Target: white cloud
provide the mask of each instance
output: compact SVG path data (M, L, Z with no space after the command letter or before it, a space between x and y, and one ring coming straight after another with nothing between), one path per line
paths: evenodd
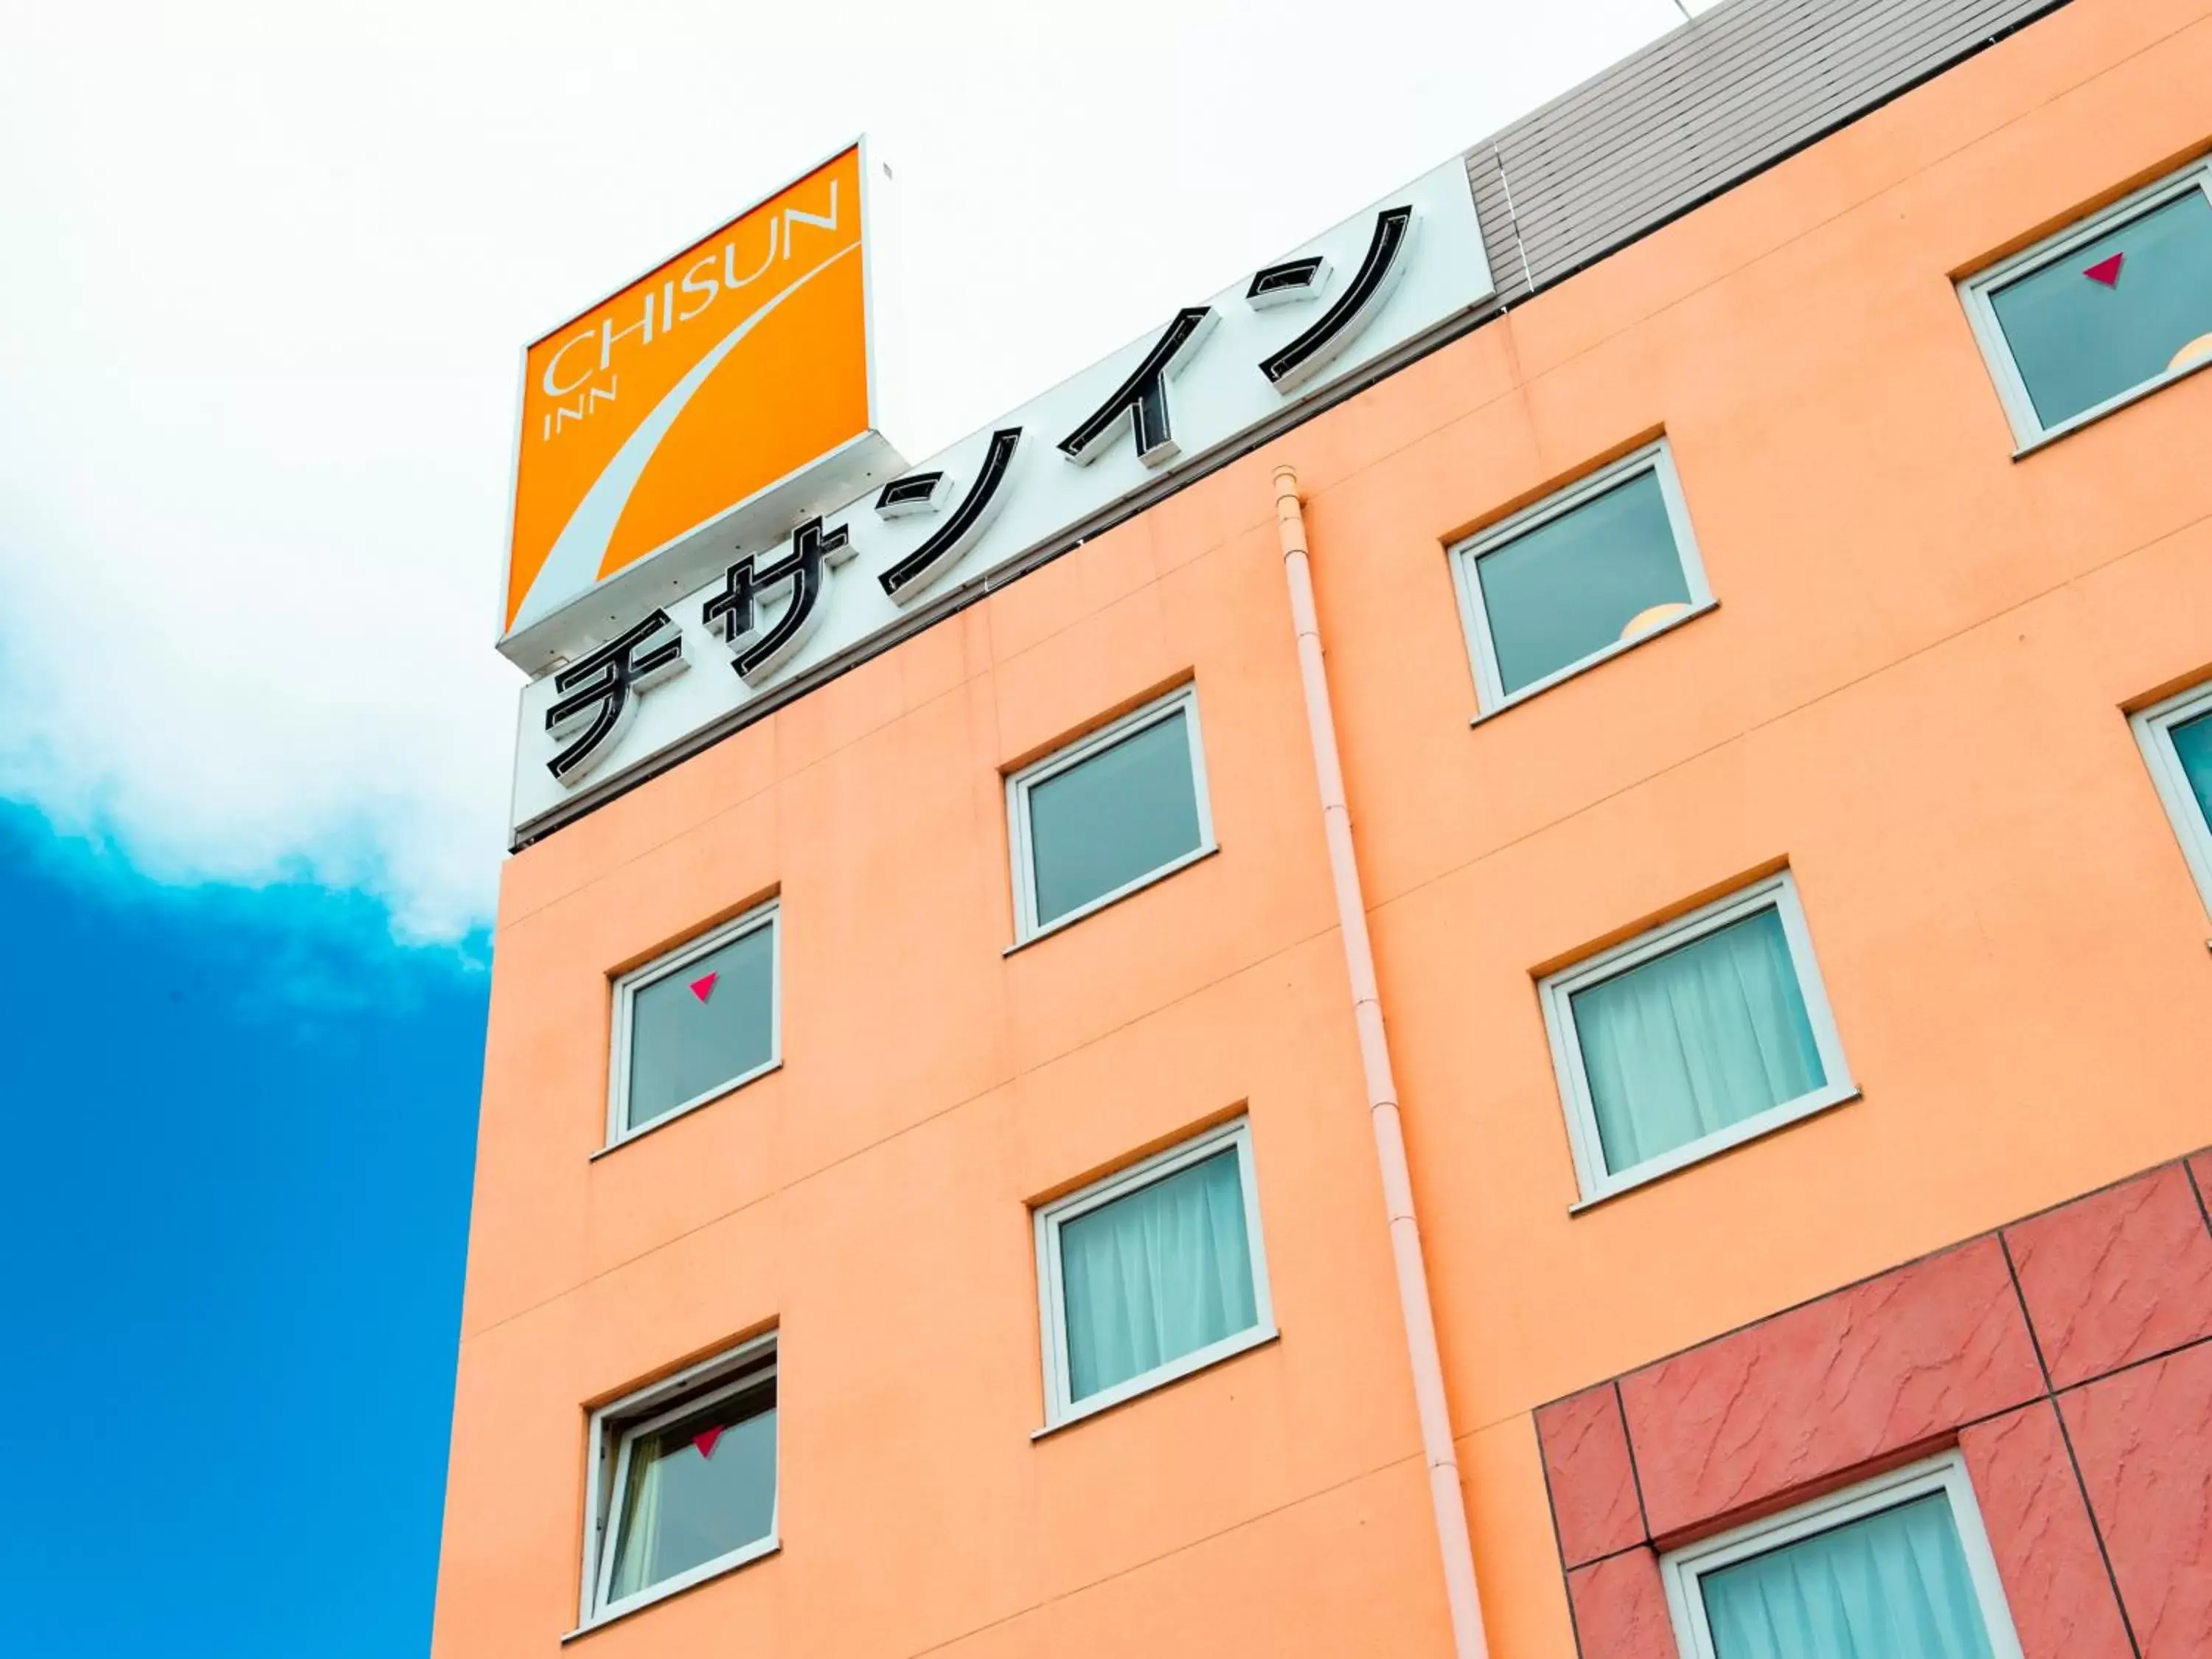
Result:
M404 937L450 938L485 917L502 840L516 678L491 650L520 345L865 127L896 165L907 256L901 295L926 445L958 436L1674 23L1673 0L1571 0L1571 3L1132 0L1117 9L968 1L826 0L767 19L759 7L667 0L599 6L380 0L374 4L65 5L0 1L0 787L172 881L307 879L377 894Z

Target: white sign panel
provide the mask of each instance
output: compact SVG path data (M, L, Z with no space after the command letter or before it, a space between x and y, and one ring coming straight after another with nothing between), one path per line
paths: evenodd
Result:
M800 526L778 546L739 556L717 580L635 620L626 631L524 688L513 807L518 837L544 828L621 781L772 705L781 687L853 659L931 599L1013 565L1180 472L1195 474L1250 433L1492 297L1492 280L1464 164L1457 157L1240 283L1180 313L1162 327L869 494Z

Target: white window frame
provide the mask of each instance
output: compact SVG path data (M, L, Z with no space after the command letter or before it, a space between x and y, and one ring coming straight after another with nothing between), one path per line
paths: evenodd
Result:
M738 1089L781 1066L781 942L779 900L772 899L703 933L675 950L622 975L614 981L605 1150L610 1150L671 1122ZM738 939L764 928L771 931L770 1040L769 1057L761 1063L635 1127L628 1127L634 1000L639 990L676 975L697 961Z
M778 1377L778 1335L771 1331L592 1412L587 1441L591 1459L585 1529L579 1626L574 1636L772 1553L780 1548L781 1454L781 1389L778 1397L776 1480L769 1531L763 1537L618 1600L609 1599L615 1557L613 1531L622 1510L633 1449L637 1440L698 1409Z
M1959 292L2014 435L2017 454L2026 454L2212 364L2212 353L2179 368L2170 368L2050 428L2043 425L1996 316L1992 295L2012 282L2065 258L2127 222L2195 191L2212 199L2212 158L2204 159L2125 198L1960 283Z
M1670 447L1663 436L1450 547L1450 562L1478 693L1478 723L1715 609ZM1687 611L1600 648L1510 694L1504 689L1494 636L1476 568L1478 561L1645 471L1656 477L1690 600Z
M1666 1554L1661 1560L1662 1575L1682 1659L1717 1659L1699 1580L1708 1573L1934 1493L1946 1495L1994 1659L2023 1659L1994 1557L1963 1459L1954 1449Z
M1583 1199L1574 1208L1586 1207L1856 1097L1793 877L1786 869L1541 979L1538 985ZM1607 1168L1572 1011L1571 996L1662 954L1771 908L1778 912L1826 1080L1820 1088L1617 1173Z
M1103 1411L1277 1338L1257 1193L1249 1118L1238 1118L1200 1133L1033 1211L1039 1287L1046 1422L1039 1435ZM1071 1399L1060 1231L1065 1224L1183 1170L1228 1147L1237 1153L1251 1263L1255 1317L1253 1326L1079 1401Z
M1194 683L1188 683L1007 776L1006 782L1017 946L1055 932L1170 876L1216 851ZM1036 918L1034 859L1029 797L1035 787L1075 767L1124 738L1172 717L1179 710L1184 715L1199 830L1197 847L1066 914L1041 924Z
M2212 682L2207 682L2142 709L2130 717L2130 724L2206 908L2212 911L2212 829L2197 799L2172 738L2172 728L2199 717L2212 716Z

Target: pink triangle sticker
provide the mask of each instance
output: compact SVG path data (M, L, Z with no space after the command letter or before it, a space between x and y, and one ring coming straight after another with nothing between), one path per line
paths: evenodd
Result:
M2110 288L2117 288L2124 257L2124 252L2115 252L2106 258L2099 261L2084 270L2083 274L2091 279Z
M692 1443L703 1458L711 1457L714 1448L724 1431L724 1426L719 1425L709 1428L695 1437Z
M696 999L702 1004L708 1001L719 978L719 972L711 972L690 983L689 988Z

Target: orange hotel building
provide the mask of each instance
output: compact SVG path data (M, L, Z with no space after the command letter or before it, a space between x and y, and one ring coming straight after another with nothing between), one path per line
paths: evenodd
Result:
M853 1659L1376 1655L1604 1659L2200 1659L2212 1651L2212 0L1728 0L1465 155L1493 298L1066 547L987 585L520 842L504 872L436 1626L436 1659Z

